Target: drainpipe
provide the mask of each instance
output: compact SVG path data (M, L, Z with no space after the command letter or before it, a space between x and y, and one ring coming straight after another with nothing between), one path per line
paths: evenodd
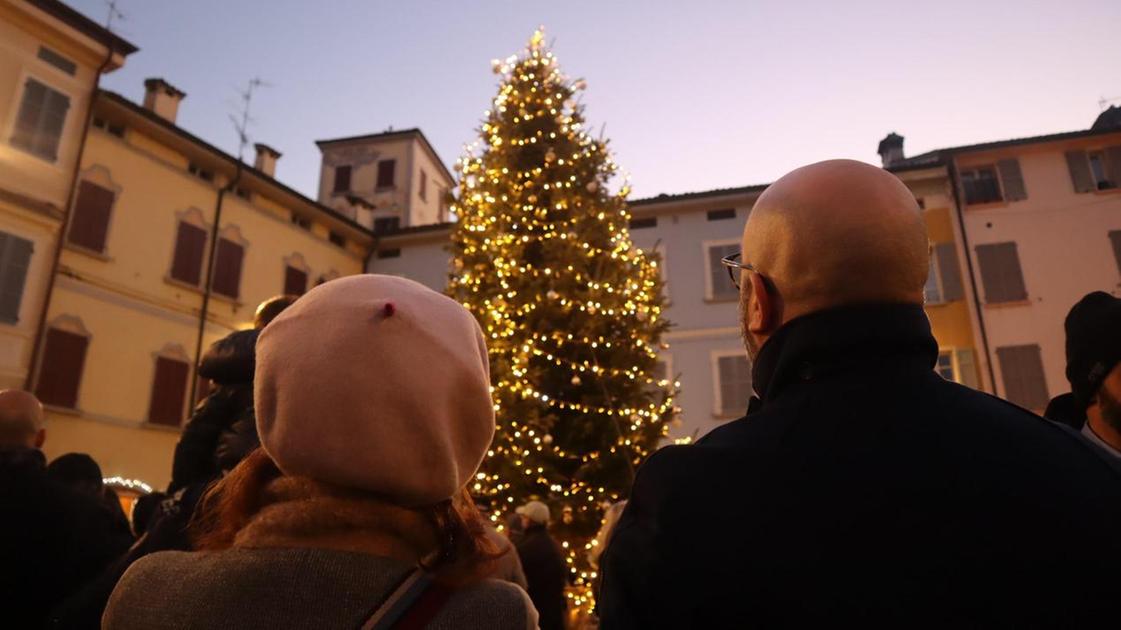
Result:
M969 275L970 285L977 317L982 346L986 357L986 365L993 394L997 394L997 383L988 341L983 309L974 273L974 265L963 215L961 196L959 192L959 175L955 156L951 154L949 158L950 173L955 213L957 219L966 261L967 271Z
M210 235L202 303L200 310L196 344L194 371L188 400L193 407L196 398L198 386L198 371L201 361L201 354L208 311L212 290L212 284L224 198L226 194L234 190L240 180L243 165L241 160L237 160L234 177L229 181L227 185L220 189L217 196L214 217Z
M95 101L99 92L100 78L112 61L115 51L113 44L109 42L107 56L96 71L83 124L78 150L65 204L62 209L63 215L57 242L54 249L45 293L32 344L32 352L24 385L25 391L32 391L35 383L45 330L46 321L50 307L64 243L72 217L72 210L87 139L91 125Z

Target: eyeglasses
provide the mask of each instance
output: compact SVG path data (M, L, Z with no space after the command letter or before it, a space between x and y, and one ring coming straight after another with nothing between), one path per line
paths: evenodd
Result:
M740 288L739 277L740 275L739 270L746 270L758 273L758 269L753 265L742 261L742 253L736 253L721 259L721 264L725 266L733 284L738 289Z

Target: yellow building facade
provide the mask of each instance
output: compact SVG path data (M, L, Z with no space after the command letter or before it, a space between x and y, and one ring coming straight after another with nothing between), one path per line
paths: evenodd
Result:
M94 100L91 126L78 170L78 182L63 238L64 244L40 342L32 389L48 407L50 422L45 450L49 458L74 451L92 454L107 476L119 476L162 487L169 481L173 451L189 409L206 388L192 382L199 351L232 331L249 327L257 304L281 293L300 293L325 280L363 272L374 242L371 230L289 188L272 178L279 151L258 144L255 166L246 165L176 126L174 118L184 94L161 79L149 79L143 106L104 90Z
M92 95L96 92L99 77L120 67L136 47L111 33L61 3L30 0L0 0L0 115L0 389L25 386L58 245L58 237L73 186Z

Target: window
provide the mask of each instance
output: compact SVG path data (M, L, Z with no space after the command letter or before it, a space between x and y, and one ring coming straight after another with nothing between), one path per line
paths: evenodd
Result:
M978 388L978 382L973 350L968 348L960 348L940 351L935 368L936 372L946 380L954 382L976 389Z
M716 372L715 376L716 390L716 402L714 414L722 418L737 417L743 414L748 406L748 402L753 393L752 387L751 366L743 351L735 351L724 354L718 354L714 356Z
M656 396L661 395L663 391L669 390L673 390L672 356L663 352L656 361L654 369L650 373L649 377L654 380L654 383L649 383L646 387L647 391ZM662 385L663 382L667 384Z
M707 220L711 221L731 219L735 218L736 212L734 208L711 210L707 212Z
M156 359L150 406L147 419L149 423L167 426L178 427L183 420L186 392L190 370L190 363L173 357L160 356Z
M214 293L234 299L239 298L240 282L244 256L244 246L227 238L218 238L212 287Z
M213 182L214 178L214 172L210 170L206 169L191 161L188 166L188 172L207 182Z
M1121 272L1121 230L1117 230L1109 232L1109 236L1119 272Z
M402 251L398 248L391 248L389 249L379 249L376 254L377 258L381 259L396 258L400 257Z
M312 224L311 220L305 217L299 215L295 213L291 213L291 223L305 230L310 231Z
M652 228L657 226L657 217L644 217L642 218L631 218L628 225L630 230Z
M335 167L334 176L333 192L338 193L349 192L351 188L351 178L352 168L349 164Z
M307 271L288 265L285 269L284 289L283 293L289 295L302 295L307 291L308 275Z
M41 45L38 52L39 59L72 76L75 75L77 67L76 63L56 52Z
M199 287L201 283L202 264L207 240L206 230L201 227L181 220L178 225L175 248L170 276L175 280Z
M1028 297L1018 257L1016 242L1006 242L976 246L976 250L985 293L985 303L996 303L1024 301Z
M1098 190L1107 190L1117 188L1121 183L1121 145L1088 151L1067 151L1065 155L1073 186L1076 193L1083 193Z
M252 193L247 189L240 187L235 187L234 192L236 196L247 201L252 201Z
M958 260L953 243L940 243L934 245L931 253L929 274L925 290L925 303L930 304L940 304L963 299L963 288Z
M419 189L418 193L420 199L426 201L427 199L427 177L426 173L423 169L420 170L419 185Z
M87 335L52 327L46 332L40 370L35 394L44 404L73 409L77 407L77 399L89 340Z
M378 189L391 188L395 186L395 160L380 160L377 165L377 179L376 186Z
M91 123L93 127L105 130L109 133L120 138L124 138L126 129L124 125L110 122L98 117L94 117Z
M989 166L960 171L965 198L967 204L979 204L1003 201L999 182L995 169Z
M11 323L18 323L23 293L33 248L33 242L0 231L0 322Z
M330 231L328 237L329 241L333 244L340 247L346 247L346 239L343 235L339 233L334 231Z
M22 99L11 141L12 145L39 157L52 162L56 160L62 132L70 103L69 97L32 78L27 78Z
M996 352L1002 374L1005 398L1011 402L1027 409L1040 410L1045 408L1050 399L1043 370L1040 345L1032 344L997 348Z
M106 240L112 207L116 197L116 192L89 181L82 181L79 187L67 236L67 242L95 252L103 253L106 248Z
M396 231L399 227L400 221L400 217L381 217L374 219L373 227L373 231L375 234L379 234Z
M708 290L707 299L712 300L733 300L738 298L739 292L729 277L726 269L721 263L721 259L737 252L739 248L738 242L727 243L705 244Z

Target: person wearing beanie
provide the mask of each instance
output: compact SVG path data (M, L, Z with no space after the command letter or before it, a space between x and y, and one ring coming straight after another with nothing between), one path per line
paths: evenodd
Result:
M540 630L564 630L567 605L564 591L566 584L566 571L563 553L559 544L552 538L547 529L550 519L550 508L543 502L534 500L516 509L516 513L521 519L523 532L516 545L528 585L527 591L540 616Z
M393 627L525 629L537 627L537 613L522 588L489 578L498 555L465 488L486 455L495 430L485 338L473 315L453 300L404 278L368 274L339 279L314 288L267 326L258 338L253 397L261 446L213 488L204 499L192 531L199 552L158 552L135 563L118 583L103 618L103 627L112 630L161 627L314 628L384 628Z
M1072 308L1065 321L1067 367L1066 374L1072 391L1052 400L1044 416L1079 429L1086 438L1114 458L1121 460L1121 300L1100 290L1086 295Z

